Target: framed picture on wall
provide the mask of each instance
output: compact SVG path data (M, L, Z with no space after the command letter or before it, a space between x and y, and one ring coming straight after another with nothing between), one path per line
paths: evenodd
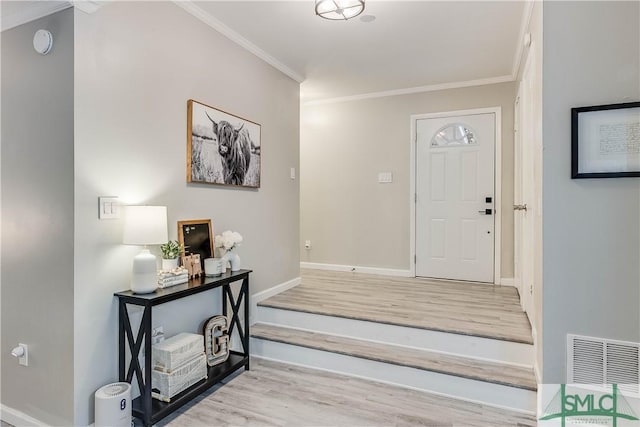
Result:
M185 250L185 254L199 254L202 271L204 271L204 260L208 258L213 258L214 251L213 232L211 220L204 219L202 220L192 220L178 221L178 240L180 244L184 245Z
M201 183L256 188L260 188L261 162L261 126L254 122L193 100L188 100L187 105L187 183Z
M572 109L572 179L594 178L640 177L640 102L625 103L575 108Z

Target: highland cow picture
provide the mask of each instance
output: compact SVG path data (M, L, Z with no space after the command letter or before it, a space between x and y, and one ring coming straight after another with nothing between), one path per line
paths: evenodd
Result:
M238 186L256 188L260 188L261 158L261 125L193 100L188 100L187 107L187 182Z

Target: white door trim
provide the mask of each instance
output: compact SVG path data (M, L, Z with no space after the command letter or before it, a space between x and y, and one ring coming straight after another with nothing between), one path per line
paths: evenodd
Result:
M494 176L495 200L494 263L494 284L500 284L501 272L501 249L502 199L501 194L502 172L502 149L501 106L494 107L454 111L411 115L410 120L411 135L410 144L410 192L409 196L410 204L410 252L410 258L409 262L411 275L415 278L416 265L415 261L416 253L416 243L415 238L416 226L415 222L416 216L416 121L422 119L426 119L491 113L495 113L495 172Z

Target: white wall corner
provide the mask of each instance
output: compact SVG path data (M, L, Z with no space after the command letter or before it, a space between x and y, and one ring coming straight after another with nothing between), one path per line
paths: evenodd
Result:
M521 20L519 35L517 39L516 52L514 56L514 62L512 66L512 72L511 77L514 82L518 79L523 62L523 59L526 54L525 50L524 39L529 27L535 2L535 0L527 0L525 4Z
M0 419L5 422L14 426L27 427L35 427L40 426L45 427L49 425L28 415L22 412L15 409L9 407L1 403L0 408Z
M77 9L85 13L90 14L94 13L99 9L106 4L106 1L79 0L73 0L69 2Z
M389 276L404 277L414 277L410 270L395 269L372 267L330 264L317 263L301 262L299 267L305 269L327 270L331 271L348 272Z
M541 372L541 368L539 365L539 361L537 355L537 349L540 344L538 340L537 331L534 324L532 326L532 333L534 352L534 359L533 363L534 373L536 378L536 382L541 385L542 381Z
M252 295L250 299L250 303L249 324L252 324L256 320L255 315L258 303L278 294L284 292L297 286L301 283L301 277L297 277L286 282L279 284L267 289Z

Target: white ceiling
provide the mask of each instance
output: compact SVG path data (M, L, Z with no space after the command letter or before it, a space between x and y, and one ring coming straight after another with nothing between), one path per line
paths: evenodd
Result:
M68 1L57 1L53 0L41 1L28 1L24 0L18 1L12 1L0 0L0 16L1 14L0 29L3 31L61 10L72 6Z
M270 0L248 1L216 1L175 1L178 5L302 83L302 100L306 102L334 98L358 96L381 92L411 92L413 88L433 87L440 88L512 80L518 64L522 25L529 10L525 1L433 1L367 0L364 15L374 15L374 22L364 22L358 17L349 21L328 21L314 15L314 0L274 1ZM2 30L70 6L70 1L11 1L1 0ZM86 3L108 5L106 1L73 2L79 7Z
M367 0L364 15L375 15L375 21L366 24L358 18L348 21L328 21L315 16L313 0L301 1L203 1L194 4L303 78L302 89L304 101L350 96L376 92L487 79L504 81L511 78L518 46L525 5L523 1L376 1Z

